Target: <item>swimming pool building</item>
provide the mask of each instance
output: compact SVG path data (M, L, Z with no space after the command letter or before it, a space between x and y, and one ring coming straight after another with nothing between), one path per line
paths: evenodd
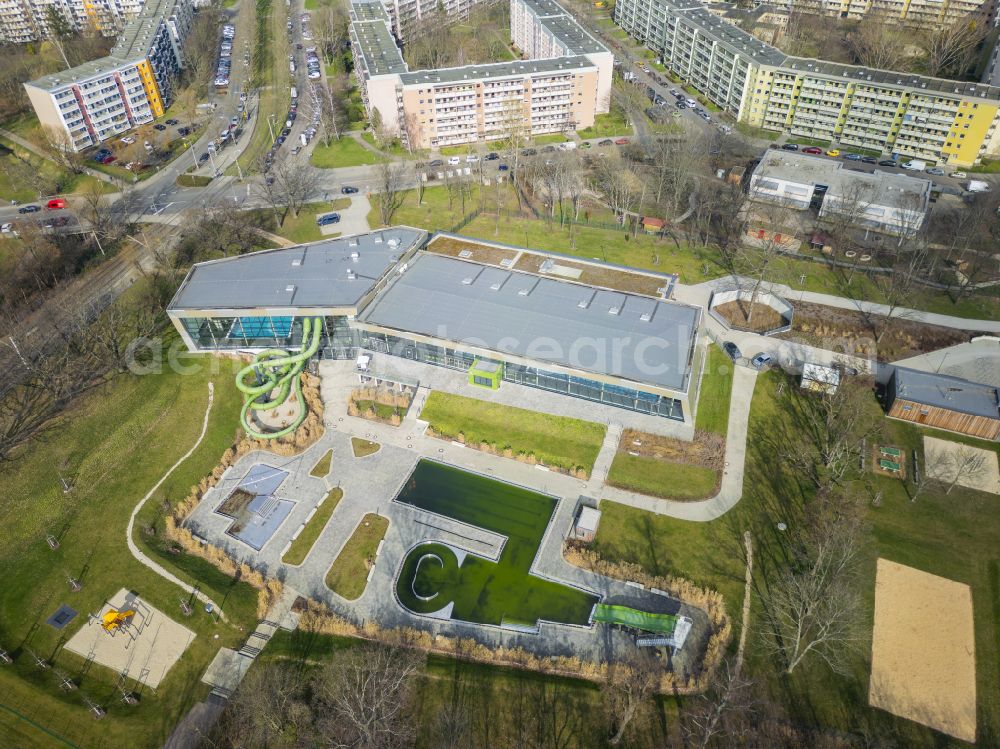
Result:
M450 235L434 235L404 226L202 263L193 266L169 306L168 315L191 351L250 351L271 347L296 348L302 344L302 321L309 316L323 319L321 358L354 359L362 354L389 355L467 372L494 372L488 388L516 383L644 413L685 421L692 418L690 401L695 346L701 324L701 309L669 300L676 277Z

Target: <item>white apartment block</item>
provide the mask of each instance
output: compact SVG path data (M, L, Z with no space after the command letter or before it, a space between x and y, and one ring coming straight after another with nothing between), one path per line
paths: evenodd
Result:
M740 121L755 126L883 155L957 166L970 166L1000 151L1000 88L788 56L706 11L702 5L677 6L665 0L617 0L614 21L659 54L673 72Z
M75 150L83 150L161 116L171 100L173 80L183 66L182 45L190 27L192 11L188 0L150 0L137 18L127 24L109 56L23 84L42 126L64 131Z
M482 0L384 0L384 6L390 17L393 31L399 39L405 39L408 30L415 24L429 17L442 22L454 22L468 17L471 8Z
M119 32L128 21L137 17L143 6L143 0L0 0L0 42L25 43L48 37L50 33L49 23L51 8L58 13L72 26L78 30L94 29L109 37Z
M434 148L457 144L498 140L516 131L529 136L592 126L596 112L608 112L613 61L610 53L549 0L541 13L537 8L538 0L512 0L512 36L516 45L519 39L531 52L518 45L532 59L510 62L434 70L409 71L393 36L391 19L379 0L354 0L351 5L351 39L359 85L369 118L378 119L387 135L399 137L411 148Z

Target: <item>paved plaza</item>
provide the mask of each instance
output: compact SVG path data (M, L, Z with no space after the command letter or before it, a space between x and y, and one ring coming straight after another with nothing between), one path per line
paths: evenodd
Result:
M518 646L541 655L571 655L598 662L635 647L631 636L603 625L581 626L540 622L538 634L473 623L417 615L401 607L395 596L395 580L408 550L421 541L437 541L487 557L494 556L503 540L496 534L393 501L420 459L430 459L557 497L559 501L531 569L531 574L602 596L603 601L689 617L694 623L686 645L673 661L679 674L692 671L704 648L710 627L705 612L678 601L571 565L562 556L563 541L569 532L579 496L602 496L604 479L623 424L613 421L589 482L427 436L425 423L418 419L427 392L422 385L414 406L398 428L347 415L347 396L357 382L353 362L324 362L320 365L327 429L320 440L298 456L282 457L264 451L244 455L206 496L185 523L188 528L234 557L278 578L304 595L323 602L339 615L358 624L373 620L385 627L413 626L436 634L470 637L490 646ZM288 473L275 493L295 505L259 552L226 533L231 520L214 511L221 501L250 476L263 472L262 465ZM367 587L359 599L347 602L324 584L327 571L367 512L388 517L390 524ZM281 558L293 537L319 501L336 486L344 495L304 561L296 566L284 564ZM574 409L587 409L593 421L595 404L526 388L536 399L529 405L543 411L559 407L561 415L584 416ZM661 429L675 430L670 420L607 408L628 425L649 430L649 424L637 425L635 419L662 422ZM374 440L382 445L379 451L362 459L353 457L351 437ZM329 449L333 451L331 470L323 479L308 474ZM477 389L453 381L443 389L474 397ZM424 366L449 375L456 373Z

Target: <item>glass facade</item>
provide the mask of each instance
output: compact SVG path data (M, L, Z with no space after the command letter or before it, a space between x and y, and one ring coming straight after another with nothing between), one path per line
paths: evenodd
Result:
M504 362L502 373L503 380L630 410L677 420L684 420L682 401L677 399L539 368ZM330 359L354 359L362 349L467 372L478 359L475 355L456 349L418 342L407 338L355 329L345 316L324 317L320 357ZM180 321L199 350L229 350L253 348L295 348L302 344L302 317L276 316L236 317L188 317Z

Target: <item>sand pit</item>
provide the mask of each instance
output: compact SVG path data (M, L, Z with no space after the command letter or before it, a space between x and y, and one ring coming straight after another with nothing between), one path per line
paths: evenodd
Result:
M951 441L924 436L924 452L925 472L928 477L942 482L947 485L954 483L964 487L1000 495L1000 469L996 452Z
M975 648L971 592L969 586L879 558L877 570L872 665L869 699L871 705L966 741L975 742L976 733Z
M103 606L98 615L102 615L112 607L119 610L134 609L136 613L129 627L113 636L105 632L97 621L91 620L84 624L66 644L65 648L119 673L123 672L154 690L183 653L195 636L192 631L169 618L159 610L148 605L134 594L123 588L109 599L110 605Z

